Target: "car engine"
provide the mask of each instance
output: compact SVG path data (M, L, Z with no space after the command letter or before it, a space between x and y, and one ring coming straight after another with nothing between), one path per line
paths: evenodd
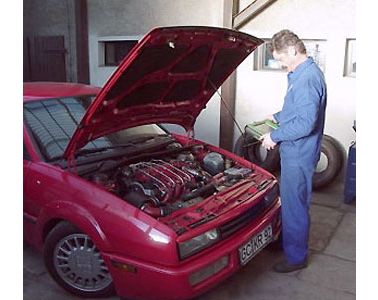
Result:
M231 160L216 152L211 152L202 145L194 145L187 147L177 145L169 150L165 151L164 155L153 155L149 158L121 166L113 173L96 173L91 175L90 180L94 183L117 195L129 203L156 218L166 216L180 209L194 205L209 196L229 186L251 174L254 170L240 166Z

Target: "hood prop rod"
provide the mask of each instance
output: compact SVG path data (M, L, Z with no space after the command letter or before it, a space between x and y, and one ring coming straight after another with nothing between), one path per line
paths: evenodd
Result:
M210 79L211 78L207 78L207 79L213 88L219 96L221 101L225 107L232 119L234 123L237 127L242 136L244 134L240 126L231 112L229 108L223 98L214 84Z

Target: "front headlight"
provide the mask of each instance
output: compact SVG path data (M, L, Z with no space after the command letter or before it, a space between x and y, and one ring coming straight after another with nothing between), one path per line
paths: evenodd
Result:
M208 231L189 240L178 244L180 258L183 259L188 257L212 245L218 241L219 239L219 235L217 229L213 229L209 231Z
M279 187L277 183L264 197L264 200L266 207L270 205L279 195Z

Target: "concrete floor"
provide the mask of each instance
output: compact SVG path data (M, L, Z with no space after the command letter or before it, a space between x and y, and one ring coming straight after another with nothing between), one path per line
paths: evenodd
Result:
M355 201L350 205L343 204L343 182L338 182L319 192L314 192L310 209L311 219L311 228L309 245L310 249L309 264L308 268L288 274L277 274L271 270L273 265L284 257L283 253L265 249L260 253L240 271L207 293L195 299L198 300L220 300L224 299L243 300L251 299L266 300L349 300L356 299L356 212ZM28 245L24 245L23 255L24 259L23 272L23 294L25 300L74 300L83 299L71 295L60 288L51 278L44 267L41 254ZM114 300L119 298L113 297L107 299Z

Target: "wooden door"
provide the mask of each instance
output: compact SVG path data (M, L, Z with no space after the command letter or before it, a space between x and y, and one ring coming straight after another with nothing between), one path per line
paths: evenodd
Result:
M24 39L24 81L50 81L65 82L67 81L66 74L66 64L65 60L66 56L66 51L64 43L64 36L37 36Z

